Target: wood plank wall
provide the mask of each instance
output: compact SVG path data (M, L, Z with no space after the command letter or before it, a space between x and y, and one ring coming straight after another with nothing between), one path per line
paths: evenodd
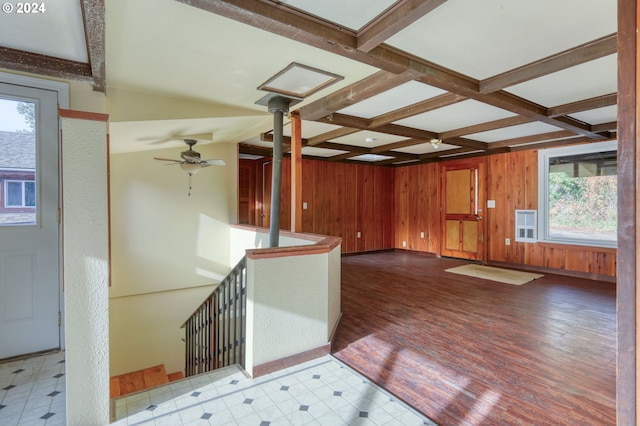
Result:
M394 168L304 159L302 166L302 194L308 208L302 211L302 232L342 237L342 253L349 253L388 249L403 249L440 255L440 190L439 185L440 165L435 163ZM541 243L515 243L515 209L537 209L538 202L537 185L537 150L492 155L487 157L487 200L495 200L496 208L485 209L486 230L485 237L487 263L499 265L528 266L532 268L548 269L600 279L616 276L616 249L611 249ZM290 229L290 161L286 156L283 160L283 188L281 210L281 229ZM265 177L267 181L265 198L269 199L270 173L269 160L252 161L255 168L256 222L258 226L261 212L263 163L267 163ZM506 246L506 238L510 238L511 244ZM270 226L268 221L261 226Z
M341 163L304 159L302 163L302 201L307 203L307 209L302 210L302 232L342 237L342 253L351 253L394 248L394 169L386 167ZM253 163L256 171L256 218L253 224L269 227L268 221L260 224L260 215L264 213L262 209L267 206L270 199L270 159L256 161L240 160L241 167L247 167L246 163ZM283 169L281 203L281 229L290 229L291 221L290 209L291 191L290 159L286 157L283 160Z
M586 275L595 278L614 277L616 273L616 249L542 243L527 243L515 242L515 209L538 209L537 165L538 161L538 150L532 150L493 155L488 157L487 199L496 201L496 209L485 209L487 224L487 262L503 263L577 272L582 276ZM511 244L506 246L506 238L511 239Z

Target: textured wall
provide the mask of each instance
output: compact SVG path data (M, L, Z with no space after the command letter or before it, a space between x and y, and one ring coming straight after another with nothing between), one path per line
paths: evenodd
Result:
M108 280L109 274L107 184L106 122L71 118L64 118L62 122L63 228L65 326L66 346L66 396L67 424L88 426L109 424L109 345L108 312Z
M329 253L262 259L248 259L247 266L248 287L247 294L247 370L251 375L255 366L320 347L329 341L328 337L336 322L340 311L340 292L339 273L334 270L339 267L340 247L338 246Z

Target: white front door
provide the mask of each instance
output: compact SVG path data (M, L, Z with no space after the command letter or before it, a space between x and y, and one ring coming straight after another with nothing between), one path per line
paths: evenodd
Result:
M60 304L59 235L58 207L59 203L57 92L0 83L0 359L61 347L59 319Z

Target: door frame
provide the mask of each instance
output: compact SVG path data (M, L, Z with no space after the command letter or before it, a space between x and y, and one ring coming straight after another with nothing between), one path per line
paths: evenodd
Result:
M69 83L49 80L33 77L13 74L0 71L0 82L11 85L43 90L48 90L57 93L57 99L58 109L69 109ZM63 250L62 223L60 222L58 226L58 289L59 311L59 340L61 349L65 349L65 328L64 301L63 260ZM58 111L56 111L57 118L58 173L58 205L61 209L63 192L62 181L62 161L61 138L61 121Z

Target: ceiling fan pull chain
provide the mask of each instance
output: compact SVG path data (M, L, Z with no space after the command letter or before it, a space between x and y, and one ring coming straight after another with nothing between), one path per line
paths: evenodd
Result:
M188 196L192 195L191 194L192 184L191 186L192 173L188 173L189 179L189 187Z

